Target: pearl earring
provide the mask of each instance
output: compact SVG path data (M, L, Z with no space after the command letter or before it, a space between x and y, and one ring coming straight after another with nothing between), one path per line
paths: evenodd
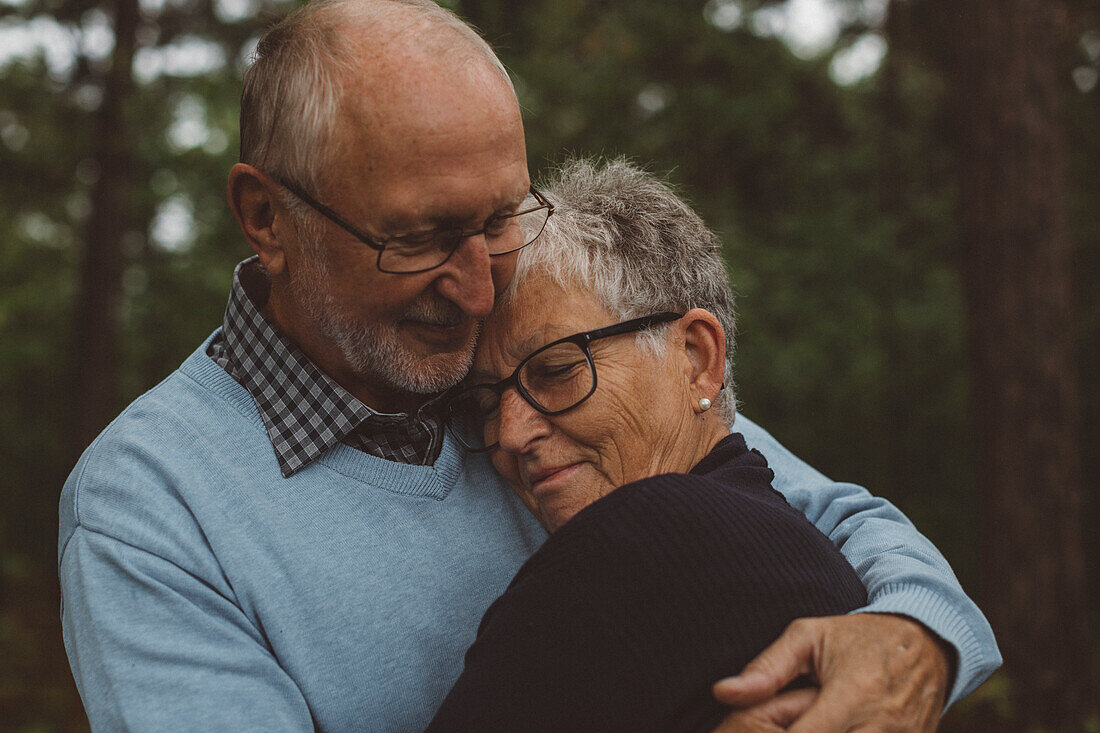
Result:
M699 406L702 411L706 411L710 409L712 405L711 399L704 397L699 400Z

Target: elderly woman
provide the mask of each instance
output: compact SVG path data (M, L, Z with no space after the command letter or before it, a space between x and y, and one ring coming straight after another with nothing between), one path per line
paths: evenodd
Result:
M852 569L829 541L772 489L766 460L730 431L735 407L729 372L733 330L732 297L716 239L696 214L666 186L621 160L602 167L581 160L567 165L545 193L557 206L539 245L522 251L509 289L487 322L467 385L449 404L450 428L472 450L490 450L494 464L551 534L485 615L461 676L428 730L512 731L711 730L727 711L711 698L711 683L738 671L798 617L848 612L865 604L865 591Z

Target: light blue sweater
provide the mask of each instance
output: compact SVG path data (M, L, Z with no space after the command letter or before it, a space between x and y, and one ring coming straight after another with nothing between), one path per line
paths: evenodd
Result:
M458 674L482 614L546 534L481 457L466 455L448 438L434 466L411 466L387 461L341 445L289 479L282 477L258 411L246 391L205 355L205 343L172 376L133 403L88 449L67 481L61 497L59 552L64 640L73 672L94 730L414 731L424 728ZM977 608L966 598L943 558L895 508L858 487L827 481L745 418L734 426L769 459L780 491L840 546L867 586L871 610L905 613L925 624L958 649L959 665L952 701L978 685L1001 662L991 631Z

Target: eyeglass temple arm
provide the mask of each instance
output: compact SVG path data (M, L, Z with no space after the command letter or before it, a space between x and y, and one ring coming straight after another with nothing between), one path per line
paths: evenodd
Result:
M363 232L340 217L335 211L318 201L296 184L273 175L273 179L308 205L370 247L380 252L384 249L384 246L375 241L371 236Z
M683 314L668 312L659 313L632 319L592 331L586 332L586 341L589 341L645 329L651 326L681 318Z
M548 211L547 218L555 212L555 205L547 199L542 193L537 190L533 184L529 186L529 191L540 205L540 207L534 207L528 211L531 211L537 210L537 208L545 207Z

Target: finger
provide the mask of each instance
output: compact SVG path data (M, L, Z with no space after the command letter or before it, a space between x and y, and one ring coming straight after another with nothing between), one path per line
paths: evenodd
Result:
M743 710L735 711L726 717L711 733L783 733L783 728L776 724Z
M803 715L811 706L819 692L817 688L805 688L782 693L771 699L746 710L746 711L785 729Z
M794 691L783 693L765 702L751 708L732 711L712 733L780 733L810 705L817 693L816 689L801 689Z
M782 636L774 642L746 666L739 675L719 680L712 688L715 698L724 704L742 706L755 704L772 697L798 676L812 672L815 652L821 641L816 625L805 621L795 621L787 627Z

